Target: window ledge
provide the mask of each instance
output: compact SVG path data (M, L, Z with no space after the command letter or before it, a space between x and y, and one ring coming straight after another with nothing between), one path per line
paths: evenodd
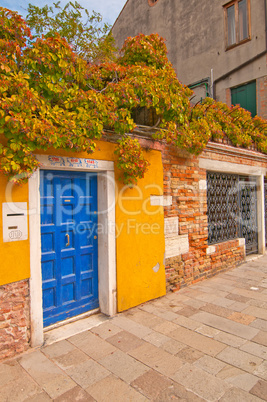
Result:
M233 49L237 47L250 41L251 41L251 37L249 37L245 39L238 43L236 43L230 46L227 46L225 49L225 51L228 51Z

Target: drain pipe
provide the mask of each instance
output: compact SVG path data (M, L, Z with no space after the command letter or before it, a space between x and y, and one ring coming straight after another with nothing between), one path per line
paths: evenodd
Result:
M210 86L211 98L214 99L214 84L213 86L214 80L213 69L211 69L211 81Z

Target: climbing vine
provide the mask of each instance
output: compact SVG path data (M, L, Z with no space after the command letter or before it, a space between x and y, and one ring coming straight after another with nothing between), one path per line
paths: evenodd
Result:
M167 142L196 154L200 153L205 147L209 140L222 138L226 135L235 146L249 147L254 142L261 152L267 153L267 143L266 122L258 117L252 119L250 113L239 107L230 108L226 105L208 98L201 104L190 106L191 90L180 83L168 59L164 41L156 34L148 36L142 35L127 39L116 61L90 62L74 51L65 39L56 34L39 38L33 39L29 28L20 15L7 9L0 8L0 135L1 139L0 152L1 157L0 170L15 182L25 181L39 165L35 155L36 150L46 150L50 147L92 153L95 148L95 141L101 138L106 129L110 130L119 138L116 153L124 182L130 186L145 175L148 165L138 141L128 136L135 127L133 112L139 108L153 109L158 117L156 138Z

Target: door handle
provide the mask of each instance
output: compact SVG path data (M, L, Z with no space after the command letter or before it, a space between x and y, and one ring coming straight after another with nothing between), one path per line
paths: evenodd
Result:
M66 246L67 248L70 244L70 239L69 234L66 234L67 240Z

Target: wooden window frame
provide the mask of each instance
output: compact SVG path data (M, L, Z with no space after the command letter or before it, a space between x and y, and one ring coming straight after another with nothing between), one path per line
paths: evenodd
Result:
M247 14L248 32L248 37L240 41L239 38L239 22L238 7L238 3L242 0L232 0L223 6L224 10L224 14L225 40L225 50L229 50L247 42L251 40L251 7L250 0L246 0L247 2ZM232 44L233 45L228 45L228 24L227 11L229 7L233 6L234 4L235 8L235 33L236 43Z

